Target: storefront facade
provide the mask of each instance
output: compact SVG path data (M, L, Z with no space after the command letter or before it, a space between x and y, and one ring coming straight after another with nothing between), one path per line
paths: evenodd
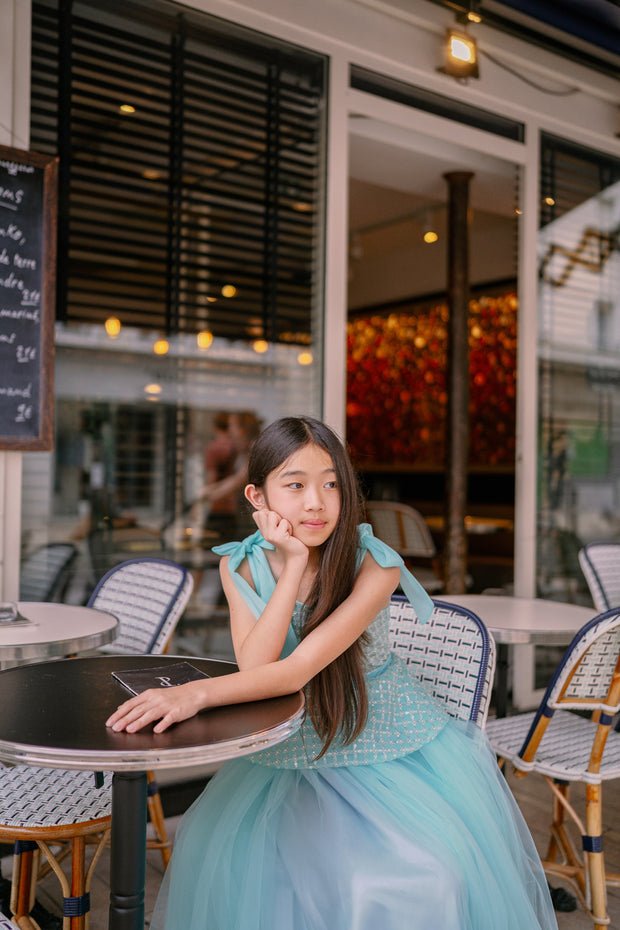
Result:
M349 314L415 296L407 275L416 276L418 296L440 293L445 284L417 251L399 267L398 257L352 273L351 204L352 180L373 180L364 167L372 156L413 171L433 165L440 185L447 170L469 171L487 183L479 212L501 202L496 226L474 227L471 240L472 284L503 281L518 297L518 336L514 376L514 591L568 598L540 569L541 540L565 530L580 538L605 533L604 516L585 527L584 513L610 514L608 534L613 536L620 484L615 472L619 438L614 424L620 332L616 336L620 271L613 236L619 213L618 81L611 74L479 23L467 27L481 50L480 75L464 82L439 71L445 32L455 24L453 12L437 3L367 0L292 4L279 0L250 5L214 0L193 0L182 7L162 3L162 13L173 19L185 10L190 38L201 28L223 37L242 27L234 41L290 59L307 59L317 73L311 182L312 218L306 231L313 244L301 262L309 269L304 299L294 292L299 315L266 328L267 295L239 312L240 332L217 328L216 295L221 306L226 278L191 270L219 257L225 232L215 241L212 202L202 228L181 215L175 241L177 264L175 318L151 325L140 318L139 295L132 299L134 318L123 318L130 302L117 296L117 312L77 280L88 278L88 261L74 274L58 317L56 355L56 453L0 452L0 592L5 599L18 595L20 551L62 536L75 538L79 520L92 512L92 498L107 488L106 452L114 451L114 491L121 495L119 507L136 513L151 528L176 519L204 475L191 475L191 456L218 409L256 413L264 422L284 413L308 412L323 417L344 436L347 428L347 325ZM29 2L6 0L0 6L3 94L0 100L0 140L7 145L36 148L31 139L33 21ZM105 5L75 3L107 32L117 27ZM142 450L143 470L134 458L124 471L118 467L123 439ZM550 183L574 190L559 214L552 213ZM571 163L578 173L597 176L580 186L571 183ZM291 217L303 217L298 194L291 190ZM103 331L108 317L121 319L120 334ZM232 236L220 265L224 268L236 245ZM247 291L266 285L264 275L258 285L248 273ZM303 89L306 78L302 68L292 82ZM145 23L155 43L159 23ZM152 351L156 341L168 342L164 354ZM398 188L397 180L384 177L383 186ZM152 314L153 297L143 298ZM582 242L584 228L595 230Z

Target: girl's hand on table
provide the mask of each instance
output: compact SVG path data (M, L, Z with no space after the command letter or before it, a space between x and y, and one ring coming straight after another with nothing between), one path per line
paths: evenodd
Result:
M204 690L206 682L189 682L176 687L150 689L122 703L106 722L106 726L117 732L125 731L129 733L136 732L154 721L159 721L153 728L153 732L160 733L166 730L170 725L191 717L207 706Z

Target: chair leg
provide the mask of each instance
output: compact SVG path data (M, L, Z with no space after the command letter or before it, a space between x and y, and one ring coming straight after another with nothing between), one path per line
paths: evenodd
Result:
M153 772L147 772L147 800L149 816L155 833L155 840L150 840L147 844L148 848L155 848L160 849L164 866L166 868L170 859L171 853L170 845L165 824L164 813L158 786Z
M19 927L39 927L30 915L35 902L35 894L40 855L40 849L33 843L29 848L20 850L16 849L13 859L12 879L10 900L11 918Z
M587 835L584 839L584 848L590 889L591 905L591 911L595 930L601 930L608 925L606 885L606 880L602 839L602 785L588 785L586 787L586 823Z

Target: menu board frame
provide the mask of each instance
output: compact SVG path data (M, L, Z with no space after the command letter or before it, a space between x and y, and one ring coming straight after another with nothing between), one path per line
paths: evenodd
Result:
M54 399L53 386L58 190L58 157L0 145L0 198L8 208L0 212L0 361L4 354L4 364L0 366L0 450L29 451L52 451L54 442ZM24 378L11 381L11 373L18 372L18 363L23 363ZM33 275L41 287L25 287ZM20 207L28 213L20 228Z

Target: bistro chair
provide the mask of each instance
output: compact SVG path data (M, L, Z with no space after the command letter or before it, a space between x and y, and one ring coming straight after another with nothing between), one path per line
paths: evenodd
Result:
M484 728L487 717L495 667L495 643L484 624L476 614L466 608L435 599L433 611L425 625L420 623L413 607L405 597L393 594L390 604L390 636L393 650L409 664L415 666L418 677L427 683L433 695L441 701L452 716L471 721Z
M14 930L17 925L12 922L5 914L0 911L0 930Z
M598 611L604 611L620 605L620 543L612 542L593 542L585 545L579 552L578 558L595 606Z
M20 569L20 579L19 600L32 602L37 601L45 602L61 601L69 583L73 569L78 556L78 548L71 542L56 542L39 546L26 556L22 561Z
M366 516L372 527L374 535L393 548L409 565L415 562L413 569L415 576L425 589L432 594L442 590L443 583L439 575L437 564L437 551L429 529L421 513L408 505L390 501L366 501ZM417 564L420 560L427 564Z
M193 588L193 577L186 569L174 562L158 558L144 558L127 561L109 570L97 584L88 602L88 606L111 613L119 620L119 635L112 643L99 647L98 651L115 654L162 654L166 652L172 634L190 598ZM148 847L160 849L165 867L170 859L170 845L168 840L160 794L154 774L148 771L148 811L156 838L148 840Z
M60 879L63 892L63 917L65 930L78 930L83 927L90 908L89 889L92 872L109 836L111 811L111 775L96 776L102 787L96 786L93 773L21 766L0 766L0 839L16 840L11 899L11 907L16 919L27 925L34 902L40 851L44 853L49 866ZM119 654L162 654L191 595L193 584L192 576L181 566L164 559L144 558L123 563L113 568L100 580L87 605L110 612L119 619L119 635L115 641L99 650ZM155 836L147 841L148 848L160 849L164 865L170 860L170 849L160 796L153 773L148 772L148 809ZM71 883L66 880L60 863L71 850ZM87 870L85 850L87 837L96 843ZM60 853L53 854L51 846L60 847Z
M570 882L596 930L609 925L606 897L606 886L620 887L620 874L606 874L603 851L603 824L602 781L620 778L620 735L612 727L613 717L620 709L620 608L614 608L597 616L583 626L567 649L553 676L537 711L489 721L486 732L500 761L511 761L519 778L530 772L539 772L551 791L553 798L553 816L549 842L543 865L547 874L562 878ZM570 798L570 785L578 782L585 784L585 815L581 816ZM578 851L569 833L570 820L581 834L582 851Z

